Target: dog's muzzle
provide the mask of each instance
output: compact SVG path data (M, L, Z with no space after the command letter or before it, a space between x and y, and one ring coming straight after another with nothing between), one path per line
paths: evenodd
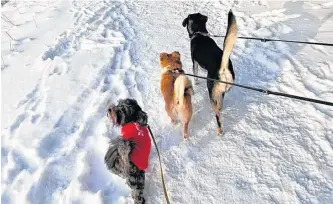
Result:
M107 110L107 117L111 118L109 117L112 115L110 115L113 110L114 112L115 105L111 105Z

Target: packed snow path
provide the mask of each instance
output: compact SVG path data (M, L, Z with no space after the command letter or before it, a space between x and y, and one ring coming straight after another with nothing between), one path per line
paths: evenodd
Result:
M160 71L158 57L160 52L180 51L185 72L192 73L190 54L190 43L186 29L180 24L189 13L199 12L208 16L208 30L213 34L224 34L227 21L227 13L232 7L236 15L240 36L275 37L286 39L326 41L332 43L332 2L255 1L135 1L131 2L115 1L11 1L2 8L2 107L1 166L2 204L31 203L35 204L58 203L131 203L130 190L122 179L106 170L103 160L110 138L118 137L118 130L110 125L105 116L108 105L121 98L134 97L147 113L162 155L167 187L172 203L331 203L333 199L333 108L274 96L268 96L234 87L226 96L223 113L223 137L216 136L216 123L210 106L205 81L194 87L195 94L193 98L195 113L190 125L190 140L182 141L180 126L172 126L163 108L164 103L159 90ZM236 82L298 95L332 101L333 97L333 49L328 47L238 40L232 55L236 76ZM164 203L156 151L152 149L149 168L146 175L146 192L148 203ZM217 43L222 46L223 38L216 38ZM199 75L206 75L201 69Z

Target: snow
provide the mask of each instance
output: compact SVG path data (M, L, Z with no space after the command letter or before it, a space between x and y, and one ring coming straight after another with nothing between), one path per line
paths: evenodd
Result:
M262 0L240 1L87 1L51 1L11 1L2 7L1 36L1 54L2 58L1 75L2 84L1 127L1 202L6 204L27 203L132 203L130 191L124 180L108 171L102 162L110 139L119 136L119 130L111 126L106 117L107 106L121 98L134 97L147 113L161 153L167 189L172 203L315 203L333 203L333 107L262 94L234 87L226 96L222 115L224 133L222 137L216 136L216 123L210 106L205 82L199 78L200 83L194 87L194 114L190 126L190 139L182 141L181 126L172 126L164 109L164 104L159 88L160 72L158 57L160 52L180 51L185 72L192 73L190 54L190 43L186 29L180 23L189 13L200 12L208 16L207 28L213 34L225 34L228 12L231 7L236 15L240 36L248 36L332 43L332 12L333 5L331 1L274 1ZM237 83L324 100L333 101L333 51L332 47L291 44L280 42L263 42L238 39L231 57L234 64ZM150 157L150 164L146 174L146 196L149 203L164 203L156 150L153 148ZM222 47L223 38L215 38L216 42ZM201 69L199 75L206 75Z

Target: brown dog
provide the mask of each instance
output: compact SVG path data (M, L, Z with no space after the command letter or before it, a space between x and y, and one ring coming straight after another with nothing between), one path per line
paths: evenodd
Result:
M163 70L162 72L160 88L165 102L165 109L171 119L171 121L174 125L176 122L177 114L183 125L183 136L186 140L188 137L188 126L192 116L192 105L191 98L193 94L193 89L191 81L185 75L181 74L184 73L180 59L180 53L176 51L170 54L166 53L160 53L160 65Z

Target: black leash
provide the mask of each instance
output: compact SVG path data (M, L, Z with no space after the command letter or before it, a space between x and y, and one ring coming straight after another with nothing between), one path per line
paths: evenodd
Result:
M258 40L262 42L268 42L272 41L287 42L293 43L308 44L316 45L329 46L333 46L333 44L331 43L314 42L298 41L291 40L275 39L262 38L250 37L236 37L240 39L241 39ZM209 35L212 37L224 37L226 36L214 35Z
M239 84L233 83L228 82L214 79L206 77L199 76L185 73L185 75L189 76L213 81L231 85L243 88L252 90L263 93L269 95L269 94L274 95L282 96L295 99L312 102L325 105L332 106L333 106L333 103L331 102L314 99L298 96L289 94L272 91L266 89L262 89Z
M154 143L154 145L156 149L159 159L160 169L162 184L165 197L167 204L171 204L170 203L167 192L165 183L164 179L162 166L159 150L157 146L157 144L154 137L150 127L149 125L147 126L149 131Z

